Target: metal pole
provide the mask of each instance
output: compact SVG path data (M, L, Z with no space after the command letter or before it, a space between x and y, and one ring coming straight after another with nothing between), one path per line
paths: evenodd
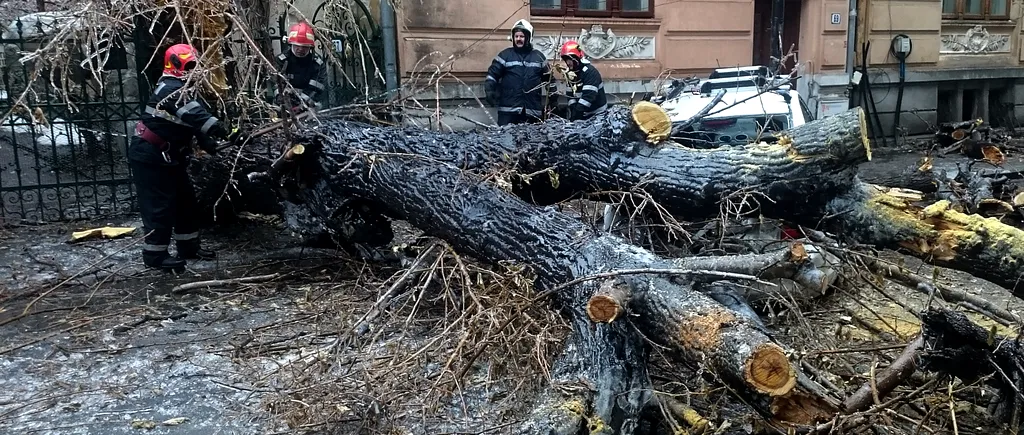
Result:
M856 30L858 14L857 11L857 0L849 0L848 29L847 41L846 64L846 72L848 76L848 80L852 81L855 68L855 62Z
M771 55L773 59L771 63L771 69L773 74L779 74L782 67L782 57L784 56L782 44L782 37L784 29L785 0L772 0L771 20L772 24L771 31Z
M384 49L385 78L387 94L389 98L393 97L393 94L398 88L397 56L396 25L395 11L391 0L381 0L380 6L381 16L381 26Z

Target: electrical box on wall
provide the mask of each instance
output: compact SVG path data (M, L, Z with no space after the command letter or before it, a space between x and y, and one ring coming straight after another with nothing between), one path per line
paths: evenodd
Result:
M819 119L825 118L829 116L844 112L849 109L849 99L837 96L823 96L819 101L819 105L817 117Z

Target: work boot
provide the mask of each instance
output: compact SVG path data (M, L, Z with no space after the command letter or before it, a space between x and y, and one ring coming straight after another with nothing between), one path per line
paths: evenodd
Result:
M188 259L211 260L216 259L217 256L215 251L204 249L200 247L198 239L192 239L194 240L182 241L176 241L177 251L177 257L181 259Z
M160 269L166 272L174 271L177 272L183 272L187 263L182 259L173 257L166 251L143 251L143 262L147 267Z

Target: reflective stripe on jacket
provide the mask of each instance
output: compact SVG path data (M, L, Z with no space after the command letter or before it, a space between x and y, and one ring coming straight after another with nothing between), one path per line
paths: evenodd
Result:
M544 108L543 97L543 91L545 87L552 96L557 85L552 81L551 72L546 58L539 50L533 49L531 44L521 48L509 47L500 52L491 62L485 84L489 92L497 93L498 99L498 111L504 112L525 113L533 116L540 117Z

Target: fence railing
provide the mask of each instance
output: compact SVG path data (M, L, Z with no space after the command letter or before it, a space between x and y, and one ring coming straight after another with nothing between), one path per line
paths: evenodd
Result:
M59 14L35 16L33 20L17 21L7 30L7 23L0 23L0 101L0 117L0 224L23 221L46 222L99 218L136 212L130 170L125 159L129 140L151 87L145 64L150 58L138 26L122 39L128 42L116 47L99 77L76 66L78 62L68 62L73 67L63 71L53 71L30 62L21 63L22 55L37 49L59 26ZM345 32L322 29L331 43L320 43L317 50L328 66L328 85L322 104L327 108L351 103L364 97L382 94L384 85L376 70L383 57L379 30L370 20L373 31L361 33L358 38ZM251 45L235 40L235 52L228 54L234 59L232 83L255 98L271 101L271 80L240 80L243 75L267 77L268 71L253 75L245 63L254 53ZM282 18L254 37L274 52L261 53L268 59L276 60L276 53L287 48L281 38L290 23ZM76 60L84 59L84 43L68 43L67 52Z
M18 21L0 37L0 116L11 113L0 121L0 222L19 221L52 221L91 218L124 213L131 208L130 172L124 157L127 144L127 136L138 117L141 98L138 77L128 56L113 60L99 77L89 74L74 61L67 69L55 70L32 61L20 63L22 55L37 49L60 23L55 20L44 20L45 15L28 22ZM85 58L83 44L70 43L65 47L72 60L79 61Z

